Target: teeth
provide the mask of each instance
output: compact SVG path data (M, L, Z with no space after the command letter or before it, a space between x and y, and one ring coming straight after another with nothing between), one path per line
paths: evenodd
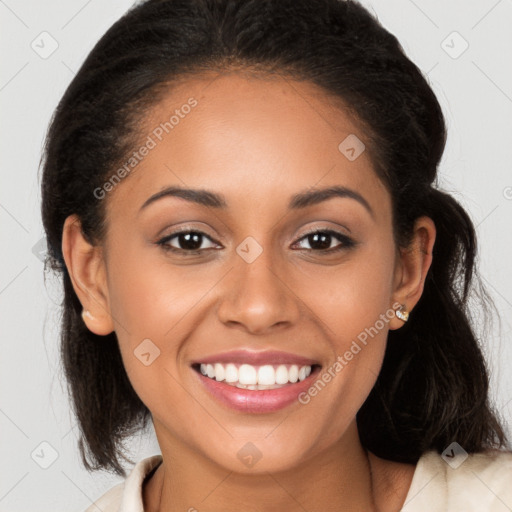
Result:
M289 381L293 383L296 383L298 379L299 375L299 371L298 366L294 365L290 368L289 373Z
M270 365L265 365L260 367L259 367L257 376L258 384L263 385L273 385L276 383L275 378L275 373L274 368Z
M224 368L220 363L219 365L218 363L214 365L215 377L216 380L220 381L224 380L225 376L225 372Z
M255 367L247 364L242 364L239 369L239 378L238 380L240 384L251 385L256 385L258 382L257 371Z
M218 381L222 381L239 388L255 390L268 389L274 389L290 383L295 383L303 380L309 376L312 370L311 366L285 365L270 365L256 366L245 364L238 366L232 363L226 364L217 363L213 364L200 364L200 373Z
M225 373L225 379L227 383L234 383L238 381L238 371L237 367L233 364L229 364L226 366Z
M285 365L281 365L277 367L276 371L275 380L276 384L286 384L289 380L289 374L288 370Z

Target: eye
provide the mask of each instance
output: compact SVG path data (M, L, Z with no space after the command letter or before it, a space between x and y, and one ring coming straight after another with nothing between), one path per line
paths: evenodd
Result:
M185 255L190 255L199 254L208 249L219 248L219 244L210 237L201 231L188 229L175 232L165 236L155 243L160 246L166 251L170 251ZM326 229L322 230L316 230L306 234L297 241L294 246L298 245L300 250L313 251L318 253L329 254L346 249L348 249L356 245L354 241L345 234L333 230Z
M297 244L306 242L309 247L299 247L302 249L311 250L317 252L330 253L353 247L356 243L345 234L337 232L333 230L316 230L307 234L298 240Z
M203 250L217 247L217 244L207 235L201 231L189 230L183 230L168 235L157 241L157 244L161 246L166 250L182 253L196 254L202 252ZM203 243L207 242L206 247Z

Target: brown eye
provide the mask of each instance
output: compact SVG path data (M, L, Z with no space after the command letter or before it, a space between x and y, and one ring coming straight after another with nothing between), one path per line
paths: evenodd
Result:
M182 231L168 235L157 242L157 244L161 245L164 249L179 252L200 252L205 249L216 247L216 244L206 234L199 231ZM203 245L206 241L209 245L205 246Z
M340 250L349 248L355 245L354 241L345 235L331 230L318 230L307 234L300 239L297 243L306 242L310 247L301 247L302 249L325 252L334 252Z

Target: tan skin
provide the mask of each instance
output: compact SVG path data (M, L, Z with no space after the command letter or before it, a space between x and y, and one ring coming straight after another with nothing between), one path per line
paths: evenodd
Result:
M190 365L195 359L234 349L281 350L318 360L327 369L352 341L398 301L411 311L419 300L431 261L436 228L428 216L417 219L410 248L398 250L393 237L390 195L374 171L368 150L351 163L337 148L349 133L365 141L365 135L350 117L313 84L274 78L270 80L233 73L217 77L197 76L172 89L141 124L141 140L192 96L199 103L106 198L108 230L101 245L93 246L84 239L76 215L65 220L62 248L76 293L89 315L84 318L88 328L101 336L116 331L125 367L135 390L151 412L164 461L143 489L145 511L175 512L194 508L201 512L254 511L399 511L409 490L415 466L383 460L362 448L354 418L371 390L382 365L388 330L403 327L403 321L394 316L360 353L307 405L296 403L273 413L249 414L229 409L205 392ZM204 206L170 195L140 209L150 196L171 185L205 189L224 195L228 207L222 209ZM348 187L364 197L373 213L351 197L334 197L303 209L287 209L291 195L333 185ZM191 255L168 252L155 242L182 226L205 233L199 254ZM311 229L333 230L353 238L357 245L349 247L333 236L329 247L343 247L338 252L324 253L304 235ZM146 337L160 348L160 356L147 368L132 353ZM236 247L249 235L264 249L256 260L249 264L236 253ZM251 469L242 464L236 454L248 441L256 445L263 456ZM177 237L166 243L182 248Z

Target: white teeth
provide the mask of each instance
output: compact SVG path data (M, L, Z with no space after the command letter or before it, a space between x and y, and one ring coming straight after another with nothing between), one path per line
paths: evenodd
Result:
M311 374L312 367L308 365L299 367L298 365L270 365L256 366L245 364L238 366L232 363L226 364L217 363L213 364L200 364L200 373L218 381L223 381L239 388L256 390L267 389L274 389L290 383L295 383L303 380Z
M240 384L251 385L257 385L257 373L256 368L252 366L247 364L242 364L239 369L239 380L238 378Z
M258 380L258 384L263 385L273 385L276 383L275 378L275 373L274 368L270 365L266 365L259 367L257 376Z
M226 367L225 375L225 379L227 383L231 383L238 382L238 371L237 367L233 364L228 364Z
M279 365L276 371L275 378L276 385L277 384L284 384L288 383L289 379L288 380L289 375L287 367L284 365Z
M217 363L214 366L215 374L215 378L217 381L221 381L224 380L225 376L225 372L224 368L221 364Z

